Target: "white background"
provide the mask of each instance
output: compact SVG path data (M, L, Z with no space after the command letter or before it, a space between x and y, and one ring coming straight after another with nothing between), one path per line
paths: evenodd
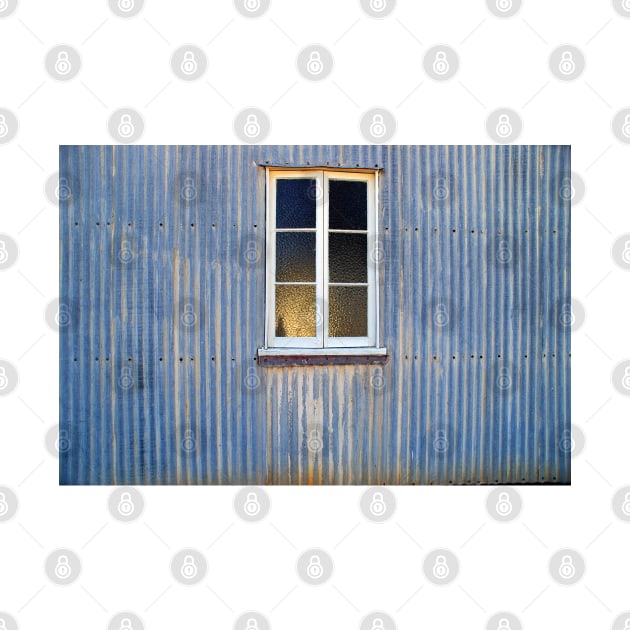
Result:
M19 133L11 143L0 146L0 231L16 238L21 256L11 269L0 273L0 356L18 366L19 388L0 400L0 481L19 495L20 508L14 519L0 525L0 608L17 618L21 628L103 628L118 610L134 610L150 629L231 627L238 614L253 608L266 614L275 629L358 628L362 616L377 608L394 616L399 628L482 628L496 610L513 611L528 628L608 628L616 616L630 607L628 524L616 518L610 506L613 493L630 481L628 400L616 393L609 378L615 365L629 356L627 272L615 265L610 252L613 241L627 231L630 147L619 142L610 129L614 113L630 104L630 20L617 15L610 1L527 0L515 18L497 19L481 0L399 0L393 13L379 21L365 14L357 0L275 1L261 18L246 19L226 0L208 2L148 0L141 14L126 20L113 15L105 1L21 1L15 13L0 20L0 104L19 117ZM572 214L572 293L585 307L587 319L572 339L572 421L586 433L586 448L573 461L571 488L519 488L524 507L519 519L505 525L493 521L484 508L489 488L394 488L398 511L384 524L369 523L358 508L363 488L268 488L272 509L264 521L254 524L242 522L231 506L237 488L141 488L146 507L140 519L126 525L111 518L106 505L111 488L59 488L57 461L44 447L44 433L58 422L58 336L44 321L45 306L58 295L58 209L44 194L44 181L57 170L59 144L108 144L107 117L123 105L140 110L145 120L145 144L233 144L233 118L246 106L265 109L273 124L266 142L276 144L364 143L358 124L363 112L378 105L392 111L398 123L394 144L489 144L484 122L493 109L504 106L517 110L525 123L519 144L572 144L572 168L586 181L586 194ZM299 581L294 567L299 553L307 547L325 547L335 559L335 576L325 585L312 588ZM188 546L204 550L210 569L199 586L184 587L171 578L168 562L177 550ZM434 547L448 547L458 555L461 568L457 581L439 589L422 577L422 557ZM577 585L561 587L550 578L547 564L552 553L563 546L577 549L586 557L586 575ZM70 547L82 556L81 579L67 587L56 586L44 575L44 558L57 547ZM324 82L308 82L298 74L295 61L300 48L312 43L327 45L334 57L335 69ZM433 82L422 70L422 52L437 42L454 46L460 57L459 73L449 82ZM209 65L203 79L185 83L172 74L169 62L174 49L191 42L206 50ZM44 56L59 43L73 44L82 54L82 72L70 82L55 82L45 71ZM577 81L561 83L551 73L547 61L554 47L569 42L586 55L586 71Z

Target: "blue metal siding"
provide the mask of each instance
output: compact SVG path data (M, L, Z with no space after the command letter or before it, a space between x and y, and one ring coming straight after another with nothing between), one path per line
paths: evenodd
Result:
M71 193L60 203L61 297L71 321L60 333L60 424L70 441L60 458L61 484L290 484L570 483L570 453L561 447L570 429L570 333L558 320L570 298L570 200L561 194L570 172L570 146L364 146L67 146L60 149L60 173ZM387 365L257 367L256 349L264 344L265 176L262 165L380 168L379 230L383 256L381 271L381 336L390 353ZM313 435L322 442L319 452L307 446Z

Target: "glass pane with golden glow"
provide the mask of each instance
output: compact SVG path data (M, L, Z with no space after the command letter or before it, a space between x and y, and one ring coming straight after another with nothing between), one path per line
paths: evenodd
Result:
M367 337L367 287L343 286L329 286L329 337Z
M277 232L276 237L276 282L316 282L316 236L314 232Z
M363 234L341 233L330 232L329 237L329 281L344 283L367 283L367 235Z
M276 292L275 331L276 337L316 337L316 290L314 285L276 285Z

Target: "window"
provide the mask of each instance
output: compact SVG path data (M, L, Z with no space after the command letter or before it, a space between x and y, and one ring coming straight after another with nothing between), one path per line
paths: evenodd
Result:
M384 349L379 349L377 313L378 309L377 263L379 259L376 208L376 172L322 170L268 169L267 226L266 348L259 351L259 356L300 354L304 356L341 355L352 356L385 354Z

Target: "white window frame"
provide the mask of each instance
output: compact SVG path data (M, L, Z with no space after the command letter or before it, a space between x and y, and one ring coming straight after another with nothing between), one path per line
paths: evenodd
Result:
M385 349L380 347L378 314L379 272L378 265L381 253L375 248L379 247L377 212L378 186L378 171L369 169L292 168L266 167L266 287L265 348L259 350L260 355L298 354L302 355L343 354L351 355L370 354L385 355ZM317 188L316 201L316 337L275 337L276 239L276 180L287 178L306 178L315 179ZM367 230L363 233L367 233L367 337L329 337L325 334L328 329L328 307L327 292L329 288L329 265L324 263L328 258L328 234L329 180L365 181L367 185ZM355 286L362 283L346 283ZM355 230L348 230L348 232L362 232ZM292 232L301 230L287 229ZM309 228L301 231L313 231Z

